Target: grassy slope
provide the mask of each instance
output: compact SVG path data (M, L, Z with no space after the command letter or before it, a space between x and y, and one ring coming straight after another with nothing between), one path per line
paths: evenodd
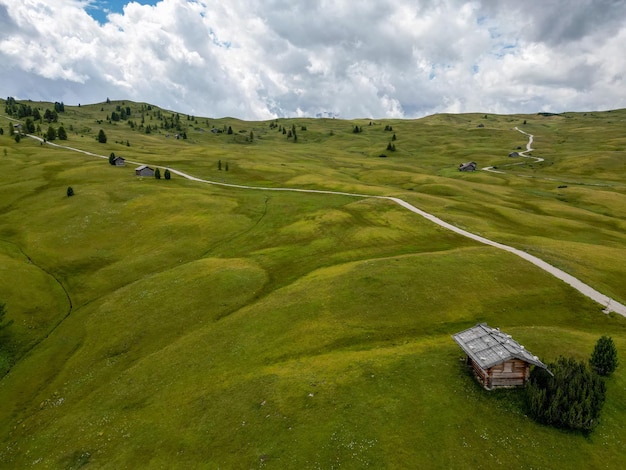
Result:
M609 396L599 427L589 438L538 426L522 414L519 391L483 392L459 363L460 352L449 335L481 320L502 327L546 361L563 354L586 358L599 334L612 335L621 351L626 345L625 319L602 315L598 306L522 260L455 236L388 202L337 196L237 190L201 185L175 177L170 181L134 178L132 167L112 168L105 161L25 140L16 145L5 132L0 141L4 155L0 231L0 295L15 322L11 350L24 356L0 382L0 461L13 468L39 463L76 468L86 462L112 468L208 466L224 468L445 467L479 467L506 462L514 468L617 466L623 457L626 372L620 367L609 383ZM439 115L416 121L280 120L279 125L297 125L297 145L264 123L200 119L187 129L188 140L176 140L170 130L144 135L122 123L96 125L117 103L69 108L62 118L71 146L183 170L207 179L264 186L292 186L397 195L464 228L528 250L568 270L600 290L625 302L624 167L623 111L550 117L528 116ZM533 178L456 172L458 162L471 160L504 168L508 152L526 143L526 137L510 129L525 119L544 164L516 166L513 171ZM209 133L213 126L232 125L235 135ZM110 140L102 146L93 139L101 126ZM396 153L383 150L394 132ZM217 159L230 163L228 172L217 170ZM76 197L65 198L66 186L75 188ZM364 128L360 135L350 132L356 122ZM244 142L252 129L255 142Z

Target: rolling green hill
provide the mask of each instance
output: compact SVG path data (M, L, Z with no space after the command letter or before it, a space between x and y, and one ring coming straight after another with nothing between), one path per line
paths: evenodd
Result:
M261 123L187 116L142 103L117 101L64 108L53 127L64 126L69 140L53 142L107 157L112 153L127 159L126 167L113 167L104 159L23 138L16 144L3 100L0 104L0 159L0 299L13 323L1 336L7 373L0 381L0 467L5 468L390 468L591 468L618 468L625 457L626 373L622 365L608 381L607 400L598 427L589 437L538 425L525 415L521 390L487 392L479 387L460 360L463 353L449 336L482 320L511 334L545 362L564 355L586 360L600 335L612 336L624 363L626 321L524 260L449 232L385 199L235 188L191 181L174 174L171 180L137 177L132 162L179 170L208 181L270 188L291 187L399 197L459 227L534 254L625 304L626 292L626 110L552 115L436 115L418 120L281 119ZM546 159L540 163L507 157L528 141L515 127L535 135L533 155ZM458 164L469 161L500 168L507 174L458 172ZM19 102L44 113L53 103ZM37 121L39 135L47 134L49 123ZM111 120L123 108L126 119ZM108 142L96 141L101 128Z

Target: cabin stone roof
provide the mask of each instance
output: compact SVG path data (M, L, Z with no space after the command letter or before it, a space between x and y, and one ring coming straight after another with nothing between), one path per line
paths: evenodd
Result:
M467 162L459 164L459 171L475 171L477 167L477 163L475 162Z
M486 323L480 323L473 327L458 333L451 336L470 358L483 369L489 369L494 366L512 359L519 359L544 369L548 367L516 341L509 335L502 332L498 329L489 327Z

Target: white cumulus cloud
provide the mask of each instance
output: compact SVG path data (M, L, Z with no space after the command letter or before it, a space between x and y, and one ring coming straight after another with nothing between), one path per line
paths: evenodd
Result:
M417 117L437 112L496 112L500 113L606 109L626 106L626 57L622 52L626 34L626 1L618 0L543 1L533 0L523 2L439 0L304 0L228 0L161 0L150 6L129 1L120 13L111 13L102 25L89 15L93 0L0 0L0 87L4 95L25 99L60 101L71 104L103 101L107 98L140 100L189 114L264 119L279 116L311 116L332 112L344 117Z

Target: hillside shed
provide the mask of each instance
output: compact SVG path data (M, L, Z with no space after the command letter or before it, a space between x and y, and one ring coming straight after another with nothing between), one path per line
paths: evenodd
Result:
M519 153L515 151L508 153L509 158L510 157L515 158L519 157Z
M479 382L488 390L495 388L524 386L529 378L531 366L540 367L547 370L547 366L540 361L537 356L533 355L509 335L502 332L496 328L492 328L483 322L473 327L453 335L453 338L466 354L466 364L471 366Z
M477 167L477 166L476 162L468 162L464 163L461 163L459 166L459 171L475 171Z
M154 169L146 165L143 165L136 168L135 172L137 176L154 176Z
M118 156L113 159L114 166L125 166L125 159L122 157Z

